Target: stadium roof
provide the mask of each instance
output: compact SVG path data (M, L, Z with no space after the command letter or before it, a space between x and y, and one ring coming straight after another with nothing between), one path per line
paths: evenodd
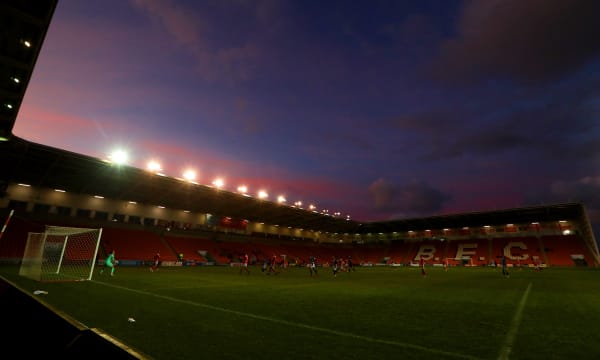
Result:
M567 220L587 221L587 217L584 206L579 203L568 203L564 204L556 204L527 207L481 212L475 212L418 218L366 223L361 226L361 233L370 233L381 232L386 233L408 231L420 231L430 229L438 229L462 227L479 227L487 225L494 226L506 225L511 223L522 224L537 222L545 222Z
M468 213L376 222L361 223L301 209L269 201L262 200L204 185L200 185L169 177L159 175L137 168L115 164L96 158L26 141L14 136L10 141L0 142L0 159L3 169L0 181L4 183L25 183L33 186L64 190L76 194L99 195L107 198L185 210L197 213L207 213L275 225L334 233L385 233L461 227L474 227L486 225L504 225L508 223L521 223L578 219L586 215L582 204L564 204Z
M123 165L118 165L96 158L30 142L15 136L9 141L0 142L0 162L6 171L1 171L0 180L5 183L24 183L34 186L59 189L78 194L99 195L108 198L185 210L198 213L208 213L223 217L227 216L237 219L318 231L333 232L355 232L359 224L357 222L322 214L268 201L258 199L204 185L200 185L169 177L158 175L145 170Z
M17 115L58 0L35 1L3 0L0 5L0 136L11 140L0 142L0 191L4 191L9 183L25 183L35 186L61 189L78 194L101 195L105 197L223 216L276 225L333 233L385 233L469 226L475 226L571 219L586 216L582 204L565 204L431 217L366 223L330 216L213 188L208 186L191 184L173 178L160 176L135 168L110 164L99 159L30 142L15 136L12 132Z
M3 0L0 4L0 138L7 138L11 136L13 127L23 98L53 14L57 4L56 0L37 1Z

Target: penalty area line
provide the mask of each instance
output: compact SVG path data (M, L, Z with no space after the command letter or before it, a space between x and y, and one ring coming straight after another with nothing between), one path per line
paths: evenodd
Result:
M185 300L121 286L104 282L94 281L94 282L103 285L158 298L174 302L203 308L253 319L266 321L283 325L305 329L332 335L348 337L369 342L395 346L435 354L461 359L478 360L479 358L473 356L435 349L428 347L407 343L390 340L380 339L362 335L309 325L307 324L297 323L281 319L239 311L212 305Z
M520 325L524 308L532 286L532 283L530 282L527 287L519 302L517 309L512 319L504 342L497 360L505 360L509 359L517 332Z

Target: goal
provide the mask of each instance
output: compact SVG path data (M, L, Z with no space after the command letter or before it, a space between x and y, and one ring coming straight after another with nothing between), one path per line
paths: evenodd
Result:
M102 228L97 229L50 226L46 226L44 233L29 233L19 272L19 275L40 281L76 281L91 280L99 247L102 232Z

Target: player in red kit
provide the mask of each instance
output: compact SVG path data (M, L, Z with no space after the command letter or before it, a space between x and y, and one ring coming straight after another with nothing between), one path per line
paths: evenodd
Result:
M151 268L150 269L151 272L158 271L158 269L160 258L160 254L158 251L154 256L153 260L153 264Z
M247 275L249 275L249 271L248 266L249 258L248 254L244 254L244 255L241 260L240 270L240 274L245 271Z

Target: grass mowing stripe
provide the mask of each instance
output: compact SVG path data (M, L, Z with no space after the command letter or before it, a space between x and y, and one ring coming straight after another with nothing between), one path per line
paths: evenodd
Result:
M531 281L527 287L519 303L516 311L514 316L512 320L505 340L497 360L505 360L509 359L509 358L517 331L520 325L523 311L532 285Z
M158 298L189 305L222 312L250 318L260 320L296 327L329 334L357 339L369 342L390 345L410 349L462 359L478 360L479 358L473 356L446 351L431 348L413 344L389 340L379 339L361 335L299 323L296 323L280 319L229 309L211 305L171 297L135 289L125 287L100 281L92 280L93 282L107 286L116 288Z

